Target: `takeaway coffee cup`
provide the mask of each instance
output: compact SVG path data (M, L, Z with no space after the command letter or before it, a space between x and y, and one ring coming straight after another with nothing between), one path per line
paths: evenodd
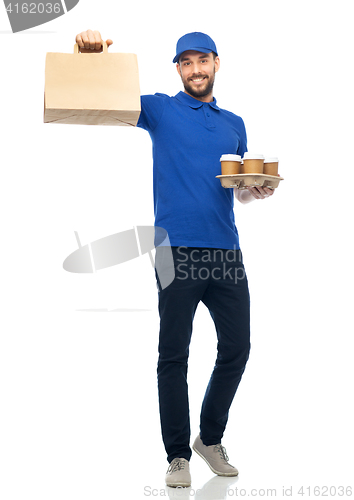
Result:
M271 158L266 158L264 161L264 168L263 173L267 175L277 176L278 174L278 158L273 157Z
M232 175L239 174L241 170L241 156L233 154L225 154L220 157L222 175Z
M243 162L241 172L247 174L247 173L256 174L262 174L263 172L264 156L259 154L255 154L246 152L245 154L244 152Z

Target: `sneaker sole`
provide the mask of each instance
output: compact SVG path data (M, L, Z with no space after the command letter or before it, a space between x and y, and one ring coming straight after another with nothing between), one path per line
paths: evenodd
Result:
M236 476L240 473L238 471L235 473L225 473L218 471L215 470L206 459L193 445L192 448L206 463L212 471L216 474L220 476L224 476L229 477Z
M166 484L167 486L175 488L180 487L190 487L191 485L191 483L181 483L183 482L177 483L173 483L173 484L166 482Z

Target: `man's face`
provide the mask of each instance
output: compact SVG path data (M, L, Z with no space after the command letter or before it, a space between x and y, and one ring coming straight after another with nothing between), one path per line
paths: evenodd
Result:
M192 50L190 51L185 51L181 56L178 64L177 65L177 70L182 80L185 89L188 94L198 99L211 96L215 77L215 72L217 72L220 64L219 57L214 58L213 53L206 54Z

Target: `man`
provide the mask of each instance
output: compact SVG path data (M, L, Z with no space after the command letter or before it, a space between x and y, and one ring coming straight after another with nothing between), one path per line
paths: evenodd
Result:
M190 431L187 377L187 366L194 314L200 300L206 305L215 324L218 340L217 359L204 397L200 418L200 433L194 441L193 450L204 459L214 473L223 476L237 476L238 470L228 462L225 448L220 444L228 418L228 412L245 368L250 349L249 314L249 292L233 213L234 195L241 204L271 196L274 190L253 187L242 191L223 188L215 176L220 174L220 158L222 154L243 154L247 151L245 127L241 118L218 107L213 92L215 73L220 69L220 61L215 44L208 35L196 32L185 35L178 40L174 61L185 90L172 97L162 94L141 96L141 113L137 126L149 131L153 144L153 155L155 226L163 227L168 233L175 265L175 280L162 290L158 277L160 323L158 373L159 402L162 436L169 464L166 479L167 486L191 486L189 463L192 451L189 445ZM100 32L89 30L76 36L76 40L82 51L103 50ZM156 248L156 259L163 261L163 249ZM107 46L114 43L109 38Z

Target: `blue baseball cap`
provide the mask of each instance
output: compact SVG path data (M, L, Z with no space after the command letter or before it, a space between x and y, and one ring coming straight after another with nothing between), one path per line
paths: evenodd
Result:
M174 63L178 62L180 57L182 53L188 50L194 50L199 52L206 53L214 52L218 55L215 43L209 36L203 33L199 32L193 32L185 35L180 38L177 43L176 50L176 55L173 60L173 64Z

